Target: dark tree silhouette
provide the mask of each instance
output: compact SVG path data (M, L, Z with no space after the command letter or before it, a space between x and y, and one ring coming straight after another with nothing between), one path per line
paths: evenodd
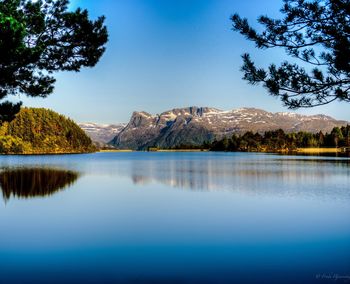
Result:
M70 186L76 182L79 177L79 173L73 171L50 168L16 168L14 169L3 169L0 173L0 190L2 191L5 202L9 200L11 196L19 198L29 198L49 196Z
M55 80L53 73L60 71L78 71L83 67L93 67L98 61L104 52L108 36L107 30L104 24L104 17L100 17L95 21L89 20L88 11L79 9L72 12L68 11L69 0L40 0L36 1L26 0L0 0L0 100L10 95L25 95L33 97L45 97L53 92ZM10 121L19 110L21 103L15 104L7 101L0 104L0 121Z
M280 19L272 19L266 16L260 16L257 21L264 26L264 31L260 34L250 26L247 20L236 14L232 16L233 30L240 32L249 40L255 42L257 48L264 49L277 47L284 48L287 54L295 59L300 60L301 65L284 61L279 67L272 63L268 69L257 68L248 53L243 55L244 64L242 68L245 80L252 84L262 83L271 95L279 97L288 108L311 107L326 104L337 100L346 102L350 102L350 0L284 0L284 7L280 10L284 17Z

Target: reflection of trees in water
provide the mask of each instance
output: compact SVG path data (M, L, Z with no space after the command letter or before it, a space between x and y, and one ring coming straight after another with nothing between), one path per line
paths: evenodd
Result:
M42 197L51 195L73 184L78 178L79 174L73 171L45 168L20 168L18 169L5 169L0 172L0 184L4 199L6 201L12 196L22 198L28 198L40 196Z
M333 196L334 199L338 197L350 199L350 192L348 185L350 178L350 160L314 159L301 159L283 158L281 159L256 159L252 160L238 159L177 160L136 161L132 163L130 175L135 184L144 184L155 182L178 188L204 191L217 190L226 190L240 192L245 194L262 195L287 196Z

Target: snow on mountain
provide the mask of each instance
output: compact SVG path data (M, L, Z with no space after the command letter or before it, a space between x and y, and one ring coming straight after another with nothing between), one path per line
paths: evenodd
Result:
M310 116L287 112L272 113L260 109L252 108L243 108L227 111L206 107L189 107L187 108L178 108L155 115L145 112L134 112L128 124L122 128L118 128L118 132L109 144L122 149L146 149L151 146L168 147L172 147L180 145L200 145L204 142L220 138L234 134L242 134L248 131L258 132L262 133L266 131L279 129L280 128L287 132L294 132L303 131L316 132L320 131L329 132L333 127L345 125L349 122L343 121L338 121L331 117L323 115L312 115Z
M79 123L79 125L87 134L94 142L105 143L107 143L113 139L126 125L126 123L112 124L108 124L86 123Z

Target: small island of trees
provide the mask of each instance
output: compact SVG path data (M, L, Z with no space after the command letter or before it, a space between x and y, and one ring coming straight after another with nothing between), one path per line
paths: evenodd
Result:
M0 127L0 154L47 154L70 153L83 153L96 151L96 149L91 140L79 126L73 121L53 111L42 108L22 108L21 110L11 122L4 122Z

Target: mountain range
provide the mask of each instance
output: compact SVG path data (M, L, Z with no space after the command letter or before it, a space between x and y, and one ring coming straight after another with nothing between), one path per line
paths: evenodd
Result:
M242 108L233 110L225 111L214 108L204 107L188 107L186 108L177 108L155 115L142 111L133 113L128 124L105 125L89 124L79 124L93 140L99 139L100 142L106 143L120 149L127 149L142 150L152 147L169 148L182 145L201 145L205 142L209 142L234 134L242 134L248 131L263 133L270 130L282 129L286 132L292 132L305 131L315 133L320 131L329 132L336 126L343 126L350 122L338 120L325 115L304 115L288 112L271 113L260 109L252 108Z
M98 144L105 144L111 141L127 124L128 123L108 124L86 123L79 123L79 125L94 142Z

